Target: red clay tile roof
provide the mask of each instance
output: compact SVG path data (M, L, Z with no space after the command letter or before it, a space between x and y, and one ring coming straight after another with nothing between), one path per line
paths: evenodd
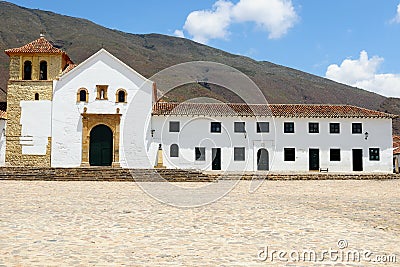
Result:
M393 154L400 154L400 136L393 136Z
M220 116L254 116L254 114L258 114L261 116L271 116L271 111L267 105L259 105L251 107L249 105L237 104L229 104L209 103L205 104L193 103L180 103L158 102L153 107L153 115L196 115L203 116L201 115Z
M73 69L78 65L75 64L69 64L62 73L61 76L67 73Z
M65 55L69 58L66 53L62 50L55 47L47 40L43 37L40 37L40 38L19 48L15 48L4 50L7 55L23 53L43 53L60 54Z
M310 104L271 104L267 105L253 104L249 105L245 104L205 103L178 103L156 102L153 107L153 115L169 115L218 116L263 116L286 117L309 118L395 118L398 116L390 114L358 107L347 105L326 105L320 104L316 105Z
M7 119L7 115L6 111L0 110L0 119L2 119L6 120Z

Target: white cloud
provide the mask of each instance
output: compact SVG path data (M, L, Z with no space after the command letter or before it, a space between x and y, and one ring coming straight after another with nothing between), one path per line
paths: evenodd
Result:
M217 39L215 38L223 39L228 36L228 31L227 29L231 22L231 17L230 15L233 4L229 1L219 0L213 5L213 9L209 10L195 11L189 14L184 25L183 29L187 31L192 37L193 35L193 40L202 43L207 43L209 39Z
M392 19L392 23L400 23L400 3L397 7L397 12L396 16Z
M273 39L281 37L286 34L289 29L294 26L294 25L298 19L298 17L290 0L271 0L267 1L263 0L241 0L238 4L233 7L232 14L235 20L239 22L254 22L263 29L269 32L269 38Z
M345 59L340 66L334 64L329 66L326 73L326 76L331 79L343 82L349 84L354 84L361 80L367 80L373 78L376 71L379 66L383 61L383 58L378 57L374 56L370 60L366 51L361 51L360 58L355 60L349 59Z
M212 10L206 10L194 11L188 15L183 29L196 41L202 43L206 43L211 39L226 39L229 35L229 26L235 23L251 22L255 23L263 30L269 32L269 38L274 39L279 38L286 34L289 29L297 22L298 17L292 4L291 0L241 0L236 4L226 0L218 0L213 6ZM175 34L180 33L184 31L178 29Z
M175 29L174 34L176 37L184 38L185 36L184 37L184 32L181 30L176 30Z
M361 51L359 59L351 60L353 59L345 59L340 66L333 64L328 67L326 73L326 77L335 81L371 91L383 95L393 97L400 97L400 74L381 74L377 73L380 66L384 60L383 58L375 56L369 58L366 51Z

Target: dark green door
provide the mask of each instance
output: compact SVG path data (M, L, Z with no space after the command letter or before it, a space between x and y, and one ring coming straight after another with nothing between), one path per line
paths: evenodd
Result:
M319 164L319 149L309 149L309 169L310 171L314 171L319 170L320 165Z
M91 130L90 137L90 146L89 161L91 166L112 166L113 142L113 134L110 128L104 125L98 125Z

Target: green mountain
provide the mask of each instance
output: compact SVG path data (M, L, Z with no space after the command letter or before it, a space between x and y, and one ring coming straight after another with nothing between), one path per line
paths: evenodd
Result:
M80 63L103 47L137 71L145 76L150 77L159 71L175 64L192 61L212 61L225 64L240 70L251 78L262 91L270 103L315 103L348 104L388 112L395 114L400 114L400 99L386 97L283 66L264 61L256 61L250 58L232 54L185 39L157 34L130 34L106 28L84 19L71 17L40 10L24 8L1 0L0 5L0 50L21 46L38 38L43 29L46 33L46 38L51 41L58 47L66 51L75 63ZM168 96L169 100L183 100L189 97L198 96L208 96L215 97L224 101L238 102L238 98L222 88L200 84L195 84L191 86L179 88ZM0 87L6 89L9 59L4 53L0 53ZM400 133L400 120L395 120L394 131ZM5 99L5 95L0 92L0 98Z

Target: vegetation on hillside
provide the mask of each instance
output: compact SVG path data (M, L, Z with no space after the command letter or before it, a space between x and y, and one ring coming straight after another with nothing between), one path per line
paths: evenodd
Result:
M130 34L106 28L83 19L60 15L50 12L24 8L1 0L0 5L0 50L21 46L38 38L43 29L46 33L46 38L67 52L75 63L80 63L103 47L134 69L145 76L150 77L159 71L175 64L192 61L212 61L228 65L237 69L249 76L259 87L270 103L316 103L349 104L396 114L400 114L400 99L383 97L377 94L342 84L320 77L268 62L259 62L247 57L235 55L185 39L157 34ZM204 92L205 96L212 97L225 101L237 102L237 97L218 87L206 88L202 86L191 86L175 90L169 95L170 99L180 100L199 96ZM6 89L9 59L4 53L0 53L0 87ZM396 120L394 130L400 130L400 122ZM4 100L5 96L0 92L0 98Z

